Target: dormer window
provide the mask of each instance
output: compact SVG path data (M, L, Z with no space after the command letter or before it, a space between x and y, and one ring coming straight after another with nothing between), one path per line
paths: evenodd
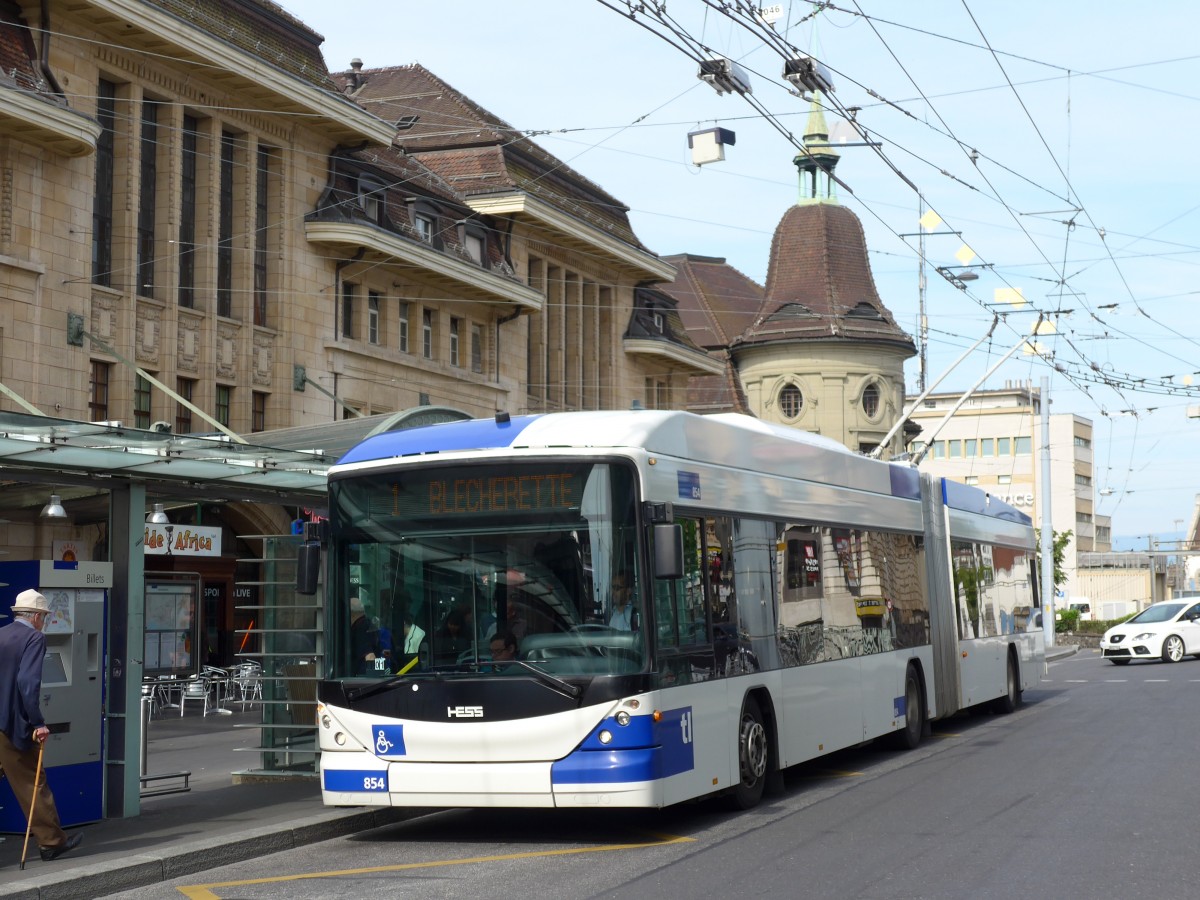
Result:
M464 254L476 264L482 266L487 266L487 230L481 226L471 221L459 221L459 228L460 245Z
M407 200L412 229L418 239L438 249L442 249L441 229L438 210L432 203L418 198L411 198Z
M881 313L871 304L864 301L856 304L856 306L846 312L846 317L878 319L882 319Z
M373 223L382 225L384 221L386 190L384 183L378 178L368 175L361 175L358 180L358 188L359 202L366 218Z
M652 318L653 326L655 331L661 335L664 331L664 321L662 313L658 312L652 312Z
M419 238L427 243L432 243L435 230L435 219L430 215L423 213L415 213L413 217L413 224Z
M464 237L464 248L471 259L478 264L482 265L484 258L484 253L485 239L480 235L468 233Z

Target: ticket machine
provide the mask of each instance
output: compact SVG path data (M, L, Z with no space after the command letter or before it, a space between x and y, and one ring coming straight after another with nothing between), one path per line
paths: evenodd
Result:
M49 601L51 612L44 630L46 645L40 706L50 733L42 762L64 827L102 820L104 772L102 745L102 717L104 674L104 626L108 587L112 585L113 571L111 562L59 562L46 560L0 562L0 626L11 621L11 608L17 594L30 587L39 590ZM25 817L6 780L0 783L0 832L25 832Z

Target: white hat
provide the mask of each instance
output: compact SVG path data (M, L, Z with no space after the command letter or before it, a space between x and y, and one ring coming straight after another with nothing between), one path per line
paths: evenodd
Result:
M13 612L50 612L49 604L45 596L36 590L28 589L18 594L12 607Z

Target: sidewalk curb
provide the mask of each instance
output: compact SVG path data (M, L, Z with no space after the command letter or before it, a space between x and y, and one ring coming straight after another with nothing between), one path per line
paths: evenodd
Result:
M167 848L161 854L145 853L71 869L47 877L43 868L35 879L0 885L0 897L22 900L75 900L107 896L116 892L141 888L230 864L361 832L407 820L427 812L422 809L380 808L347 812L332 812L288 826L263 826L231 833L220 838L200 840Z
M1068 644L1063 645L1057 645L1045 651L1045 658L1047 662L1052 662L1075 655L1080 649L1078 645Z

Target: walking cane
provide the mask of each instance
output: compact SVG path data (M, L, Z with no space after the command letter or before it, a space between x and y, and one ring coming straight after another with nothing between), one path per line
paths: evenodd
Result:
M31 799L28 823L24 841L23 849L20 864L20 870L24 870L29 839L32 826L32 821L34 816L38 791L38 785L41 774L45 742L44 740L39 743L39 750L33 791Z

